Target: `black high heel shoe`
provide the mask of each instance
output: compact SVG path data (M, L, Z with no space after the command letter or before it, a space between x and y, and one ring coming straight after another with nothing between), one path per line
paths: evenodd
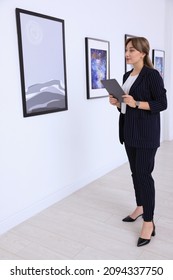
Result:
M140 237L139 238L137 243L137 247L139 247L149 244L151 240L151 238L150 239L144 239ZM155 230L155 226L154 222L152 222L153 224L153 230L151 234L151 237L153 236L153 238L156 234Z
M138 218L144 214L141 214L134 219L129 216L128 216L121 220L124 222L133 222L137 220L137 218Z

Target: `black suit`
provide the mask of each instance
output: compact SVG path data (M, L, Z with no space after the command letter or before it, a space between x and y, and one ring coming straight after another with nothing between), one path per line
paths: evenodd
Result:
M145 110L134 108L127 106L125 114L120 113L119 126L120 143L124 142L132 173L137 205L139 206L143 205L144 213L144 221L150 221L153 219L155 202L155 192L154 181L151 174L153 170L155 156L157 149L160 145L160 111L167 109L167 104L166 91L164 87L163 81L158 71L144 66L138 76L134 83L131 87L129 93L137 101L144 101L149 102L150 110ZM131 70L123 75L123 84L131 73Z
M131 88L129 94L133 96L136 101L147 101L150 106L150 111L131 108L127 105L126 114L120 114L120 141L121 143L125 142L127 145L135 147L141 147L154 148L159 147L160 143L160 111L167 109L167 104L166 91L164 87L163 81L158 71L144 66L138 76ZM123 79L123 84L126 80L132 71L128 71L130 72L125 73Z

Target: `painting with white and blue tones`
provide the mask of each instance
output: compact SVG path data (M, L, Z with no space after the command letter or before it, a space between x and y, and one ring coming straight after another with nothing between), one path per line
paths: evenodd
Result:
M155 67L159 72L163 79L164 77L164 58L162 57L157 57L156 55L155 60L155 62L154 63Z
M96 49L91 48L91 88L94 89L99 89L103 88L103 86L101 82L101 80L105 80L107 76L107 52L106 50L102 50Z
M19 9L16 9L18 32L19 48L23 96L24 116L29 116L67 110L67 91L66 80L64 34L64 21L59 19Z

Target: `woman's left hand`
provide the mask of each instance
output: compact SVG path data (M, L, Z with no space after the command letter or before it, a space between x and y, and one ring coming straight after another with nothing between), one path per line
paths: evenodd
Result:
M122 96L123 98L124 103L129 106L133 108L137 107L136 106L136 102L132 96L127 94L126 94Z

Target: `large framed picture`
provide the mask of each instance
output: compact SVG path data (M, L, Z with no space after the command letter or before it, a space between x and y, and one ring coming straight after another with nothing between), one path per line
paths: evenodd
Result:
M23 113L24 117L56 112L63 111L68 109L67 100L66 66L65 49L65 39L64 20L41 14L17 8L16 9L16 17L18 41L21 82L23 109Z
M134 35L125 34L124 37L124 48L126 53L126 47L125 46L127 39L134 37L137 37ZM126 63L126 57L125 60L125 72L130 71L132 69L132 65Z
M86 72L87 94L87 99L98 98L104 97L108 96L108 93L101 82L101 80L109 79L110 77L110 45L109 41L91 38L86 37L85 40L86 62Z
M165 59L165 51L156 49L153 49L152 52L152 61L155 69L157 69L164 80L164 75Z

